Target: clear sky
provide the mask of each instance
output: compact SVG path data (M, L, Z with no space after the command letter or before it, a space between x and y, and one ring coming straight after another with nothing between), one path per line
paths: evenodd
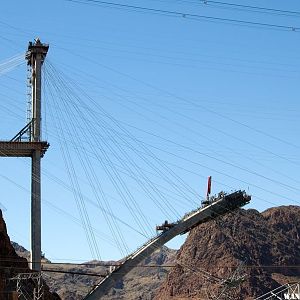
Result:
M117 259L138 247L155 233L155 226L166 219L173 221L199 205L205 193L207 176L212 175L212 193L244 189L252 195L252 203L248 206L261 211L273 206L300 204L299 105L300 54L300 5L299 1L249 1L233 0L229 3L271 8L275 10L265 10L213 4L195 0L179 1L173 0L112 0L112 2L183 13L179 15L104 5L87 1L11 1L1 2L0 33L0 137L5 140L11 138L26 124L27 94L26 80L27 72L25 60L15 58L25 54L28 42L38 37L50 46L44 69L43 92L43 137L49 141L50 147L43 160L42 196L43 200L43 227L42 248L49 259L86 261L94 258ZM0 171L1 203L11 239L29 249L30 215L30 160L25 158L0 158ZM223 18L275 25L269 26L224 21ZM14 57L11 63L14 68L8 72L5 62ZM200 18L189 14L214 17L222 20ZM183 239L169 243L173 247L178 247ZM280 12L275 9L292 12Z

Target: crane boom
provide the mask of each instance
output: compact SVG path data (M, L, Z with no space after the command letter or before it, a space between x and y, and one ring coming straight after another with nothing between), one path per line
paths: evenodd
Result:
M187 214L180 220L167 227L164 231L150 240L126 258L123 263L109 274L83 299L88 300L98 300L108 292L112 288L113 288L117 281L121 280L124 276L144 259L153 253L154 251L162 246L176 236L187 232L198 225L204 223L217 217L225 214L245 205L250 202L251 197L244 192L246 191L237 191L230 194L219 193L218 197L215 198L208 204Z

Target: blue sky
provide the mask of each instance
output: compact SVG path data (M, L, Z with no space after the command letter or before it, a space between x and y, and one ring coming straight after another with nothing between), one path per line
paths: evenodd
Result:
M173 220L199 205L205 193L207 176L213 176L213 192L245 189L254 197L249 207L261 210L280 205L299 205L299 163L299 65L299 31L268 29L262 26L245 26L145 13L96 5L89 5L60 0L51 2L31 1L22 2L12 1L2 3L0 23L0 63L25 52L29 41L37 37L50 45L45 68L43 115L43 135L51 145L43 160L43 250L51 260L88 260L94 258L92 226L102 259L117 259L146 241L146 237L138 232L146 228L148 237L155 234L155 226L166 219ZM0 170L1 204L7 209L4 213L11 239L29 248L30 198L30 160L23 158L2 158ZM26 62L9 72L0 74L1 139L9 139L26 124ZM209 16L296 27L300 27L299 17L240 10L225 9L195 1L127 1L120 3ZM300 11L300 3L290 0L285 2L263 1L235 1L234 3L294 11ZM123 238L114 239L106 220L113 222L109 214L98 208L105 198L113 215L118 218L117 225L111 224L117 237L117 227ZM182 237L169 245L177 248L182 241ZM89 218L80 215L79 207L87 212ZM84 231L82 220L91 222ZM127 245L116 245L116 240L124 240ZM142 214L146 216L148 227L144 227ZM66 170L74 167L76 177ZM64 154L70 158L67 166ZM89 248L86 231L91 240ZM85 171L84 166L90 168L91 173Z

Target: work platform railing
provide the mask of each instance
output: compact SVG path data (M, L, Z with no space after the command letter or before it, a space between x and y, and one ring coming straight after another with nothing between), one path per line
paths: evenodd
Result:
M162 246L176 236L188 232L193 228L200 224L204 223L208 221L230 212L249 203L252 198L243 191L236 191L236 192L229 194L220 193L217 197L207 203L206 205L187 214L180 220L174 223L167 223L163 232L150 240L130 255L98 284L84 299L89 300L102 299L103 296L108 293L111 288L129 272L143 260L154 252L154 251Z

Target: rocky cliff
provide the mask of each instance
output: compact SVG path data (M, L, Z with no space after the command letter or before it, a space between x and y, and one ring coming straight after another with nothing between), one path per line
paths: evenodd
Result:
M252 299L284 283L300 280L300 206L283 206L269 209L262 213L252 209L246 210L241 209L219 219L201 225L191 231L186 241L177 254L176 266L170 273L156 295L156 300L171 299L234 299L239 300Z
M16 289L16 281L10 279L21 273L30 273L29 267L26 259L21 257L17 254L10 241L7 231L6 225L3 219L1 209L0 212L0 299L6 300L7 299L12 299L12 294ZM58 300L60 299L58 295L50 293L47 285L44 285L44 300ZM35 284L31 279L26 282L26 289L29 294L32 294Z

